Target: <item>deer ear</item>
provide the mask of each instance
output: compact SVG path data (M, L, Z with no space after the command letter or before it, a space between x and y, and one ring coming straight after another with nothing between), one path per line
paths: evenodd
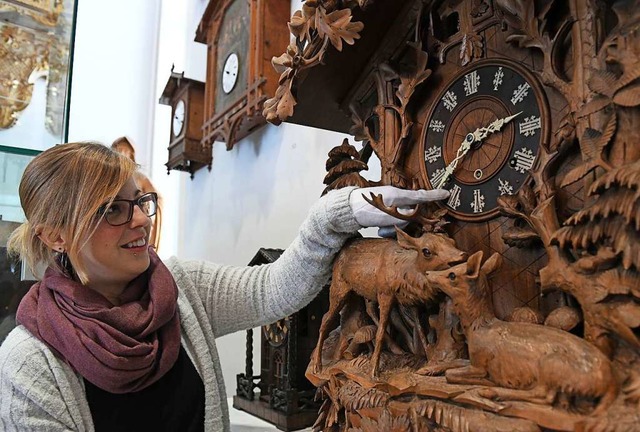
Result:
M481 263L483 255L483 251L478 251L469 257L467 261L467 270L466 274L472 278L477 278L481 267Z
M396 226L395 228L397 236L397 240L400 246L406 249L415 249L415 239L407 234Z
M481 269L487 276L491 274L497 270L501 266L502 262L502 258L500 254L496 252L482 265Z

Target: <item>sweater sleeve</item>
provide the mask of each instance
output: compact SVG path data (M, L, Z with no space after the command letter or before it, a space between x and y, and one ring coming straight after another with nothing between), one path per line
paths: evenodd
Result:
M56 377L65 375L43 345L20 327L11 332L0 348L0 431L75 431L84 430L83 424L78 426L63 395L63 384Z
M211 263L194 261L180 262L174 259L168 263L181 289L195 289L204 305L216 337L237 331L270 323L298 311L313 299L327 281L331 271L333 259L345 242L361 228L353 216L349 203L349 195L354 188L344 188L327 194L313 205L297 236L277 261L263 266L245 267L223 266Z

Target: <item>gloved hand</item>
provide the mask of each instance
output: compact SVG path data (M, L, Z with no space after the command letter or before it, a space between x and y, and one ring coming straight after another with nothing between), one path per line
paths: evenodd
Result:
M395 225L404 226L409 222L388 215L370 204L364 199L363 195L370 199L372 193L378 195L382 195L384 204L387 206L409 207L424 202L440 200L447 198L450 194L449 191L443 189L429 190L407 190L398 188L391 186L379 186L375 187L361 188L352 191L349 197L350 207L357 222L364 227L371 227L376 226L381 228L388 227L385 229L381 229L382 233L392 232Z

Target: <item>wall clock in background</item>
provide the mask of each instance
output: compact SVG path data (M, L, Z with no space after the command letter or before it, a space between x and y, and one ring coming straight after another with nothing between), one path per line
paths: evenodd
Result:
M519 65L505 60L490 60L477 62L455 75L436 98L432 110L426 117L420 141L421 152L424 156L424 175L431 188L443 187L451 193L446 205L451 214L462 220L483 220L498 215L497 197L504 195L514 195L525 182L530 169L534 166L540 144L544 138L549 124L549 110L544 92L535 77Z
M196 31L196 41L207 44L207 70L205 104L205 121L203 127L203 145L212 146L215 141L225 142L229 151L237 142L259 128L266 122L262 114L262 103L276 92L279 75L271 65L272 57L279 55L286 46L289 40L287 25L290 15L290 0L210 0Z
M159 100L160 104L169 105L172 113L168 152L167 171L176 170L189 172L192 178L195 171L205 166L211 169L211 149L201 146L204 105L204 83L185 77L184 72L178 73L172 70L170 76Z

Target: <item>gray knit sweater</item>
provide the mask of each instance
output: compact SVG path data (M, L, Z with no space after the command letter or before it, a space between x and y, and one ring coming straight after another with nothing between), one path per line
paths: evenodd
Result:
M352 188L331 192L316 203L301 228L299 235L275 263L256 267L233 267L193 261L184 262L173 258L166 262L179 288L178 302L182 335L182 344L203 380L205 391L205 431L230 431L228 410L222 372L215 341L219 337L240 330L251 328L273 322L298 310L313 299L328 278L334 256L349 236L360 228L353 216L348 203L348 196ZM85 393L83 379L23 327L19 326L10 333L0 348L0 430L13 431L93 431L94 427Z

